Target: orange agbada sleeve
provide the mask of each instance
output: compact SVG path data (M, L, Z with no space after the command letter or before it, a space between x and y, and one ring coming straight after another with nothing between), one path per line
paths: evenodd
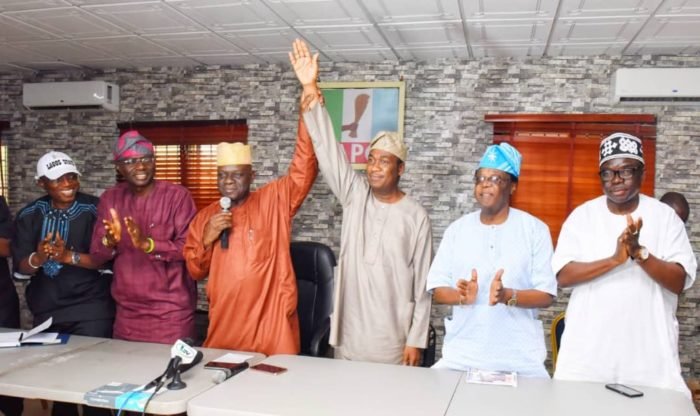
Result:
M209 220L215 213L218 206L218 201L206 207L196 215L190 224L185 244L183 248L183 254L188 272L196 280L200 280L208 275L213 251L211 246L207 251L202 243L203 230Z
M282 181L288 181L289 195L289 207L290 219L292 219L308 194L318 174L318 163L313 148L310 136L301 116L298 123L298 137L295 152L286 177L282 178Z

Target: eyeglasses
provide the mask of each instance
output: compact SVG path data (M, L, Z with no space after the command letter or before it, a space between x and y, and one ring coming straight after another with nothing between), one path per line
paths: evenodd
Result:
M499 175L495 175L487 176L480 175L474 177L475 184L480 185L487 181L493 185L499 186L508 182L511 178L506 178Z
M139 163L144 164L149 164L153 162L154 158L153 156L148 156L146 157L136 158L132 158L124 159L117 161L117 163L124 166L128 166L135 165Z
M637 167L625 168L617 170L604 169L599 172L599 176L604 182L612 181L616 175L622 180L629 179L635 176L636 173L640 170L641 166L635 166Z

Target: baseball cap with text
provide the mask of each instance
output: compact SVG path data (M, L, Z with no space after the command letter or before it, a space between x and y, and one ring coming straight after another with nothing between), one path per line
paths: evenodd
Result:
M65 153L54 151L50 151L40 158L37 164L37 173L35 179L39 179L42 177L46 177L51 180L55 180L68 173L75 173L81 175L72 159Z

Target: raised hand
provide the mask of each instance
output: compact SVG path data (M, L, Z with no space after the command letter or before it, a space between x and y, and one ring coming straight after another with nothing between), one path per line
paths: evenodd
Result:
M304 87L315 85L319 70L318 63L318 58L319 54L317 53L312 56L305 42L300 39L296 39L293 43L291 52L289 52L289 58L298 79Z
M503 269L499 269L491 283L490 290L489 301L489 305L495 305L504 301L505 293L504 287L502 281Z
M110 208L109 213L110 211L111 220L105 219L103 222L106 232L104 241L107 242L110 247L113 247L120 243L121 239L122 226L117 212L114 208Z
M126 216L124 220L127 232L134 246L135 247L144 251L148 249L149 245L148 239L144 236L140 227L134 220L132 216Z

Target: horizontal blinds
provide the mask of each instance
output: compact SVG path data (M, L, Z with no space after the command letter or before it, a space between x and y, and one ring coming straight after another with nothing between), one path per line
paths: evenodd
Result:
M626 132L642 138L647 178L643 183L641 193L654 196L655 154L655 118L648 115L603 115L598 122L594 114L583 115L538 115L533 122L532 114L519 120L519 115L491 115L486 118L495 121L493 143L507 141L514 145L524 156L518 186L512 200L512 206L527 211L547 223L555 244L564 221L572 210L584 202L603 194L598 174L598 156L600 139L614 132ZM498 122L502 118L507 121Z

